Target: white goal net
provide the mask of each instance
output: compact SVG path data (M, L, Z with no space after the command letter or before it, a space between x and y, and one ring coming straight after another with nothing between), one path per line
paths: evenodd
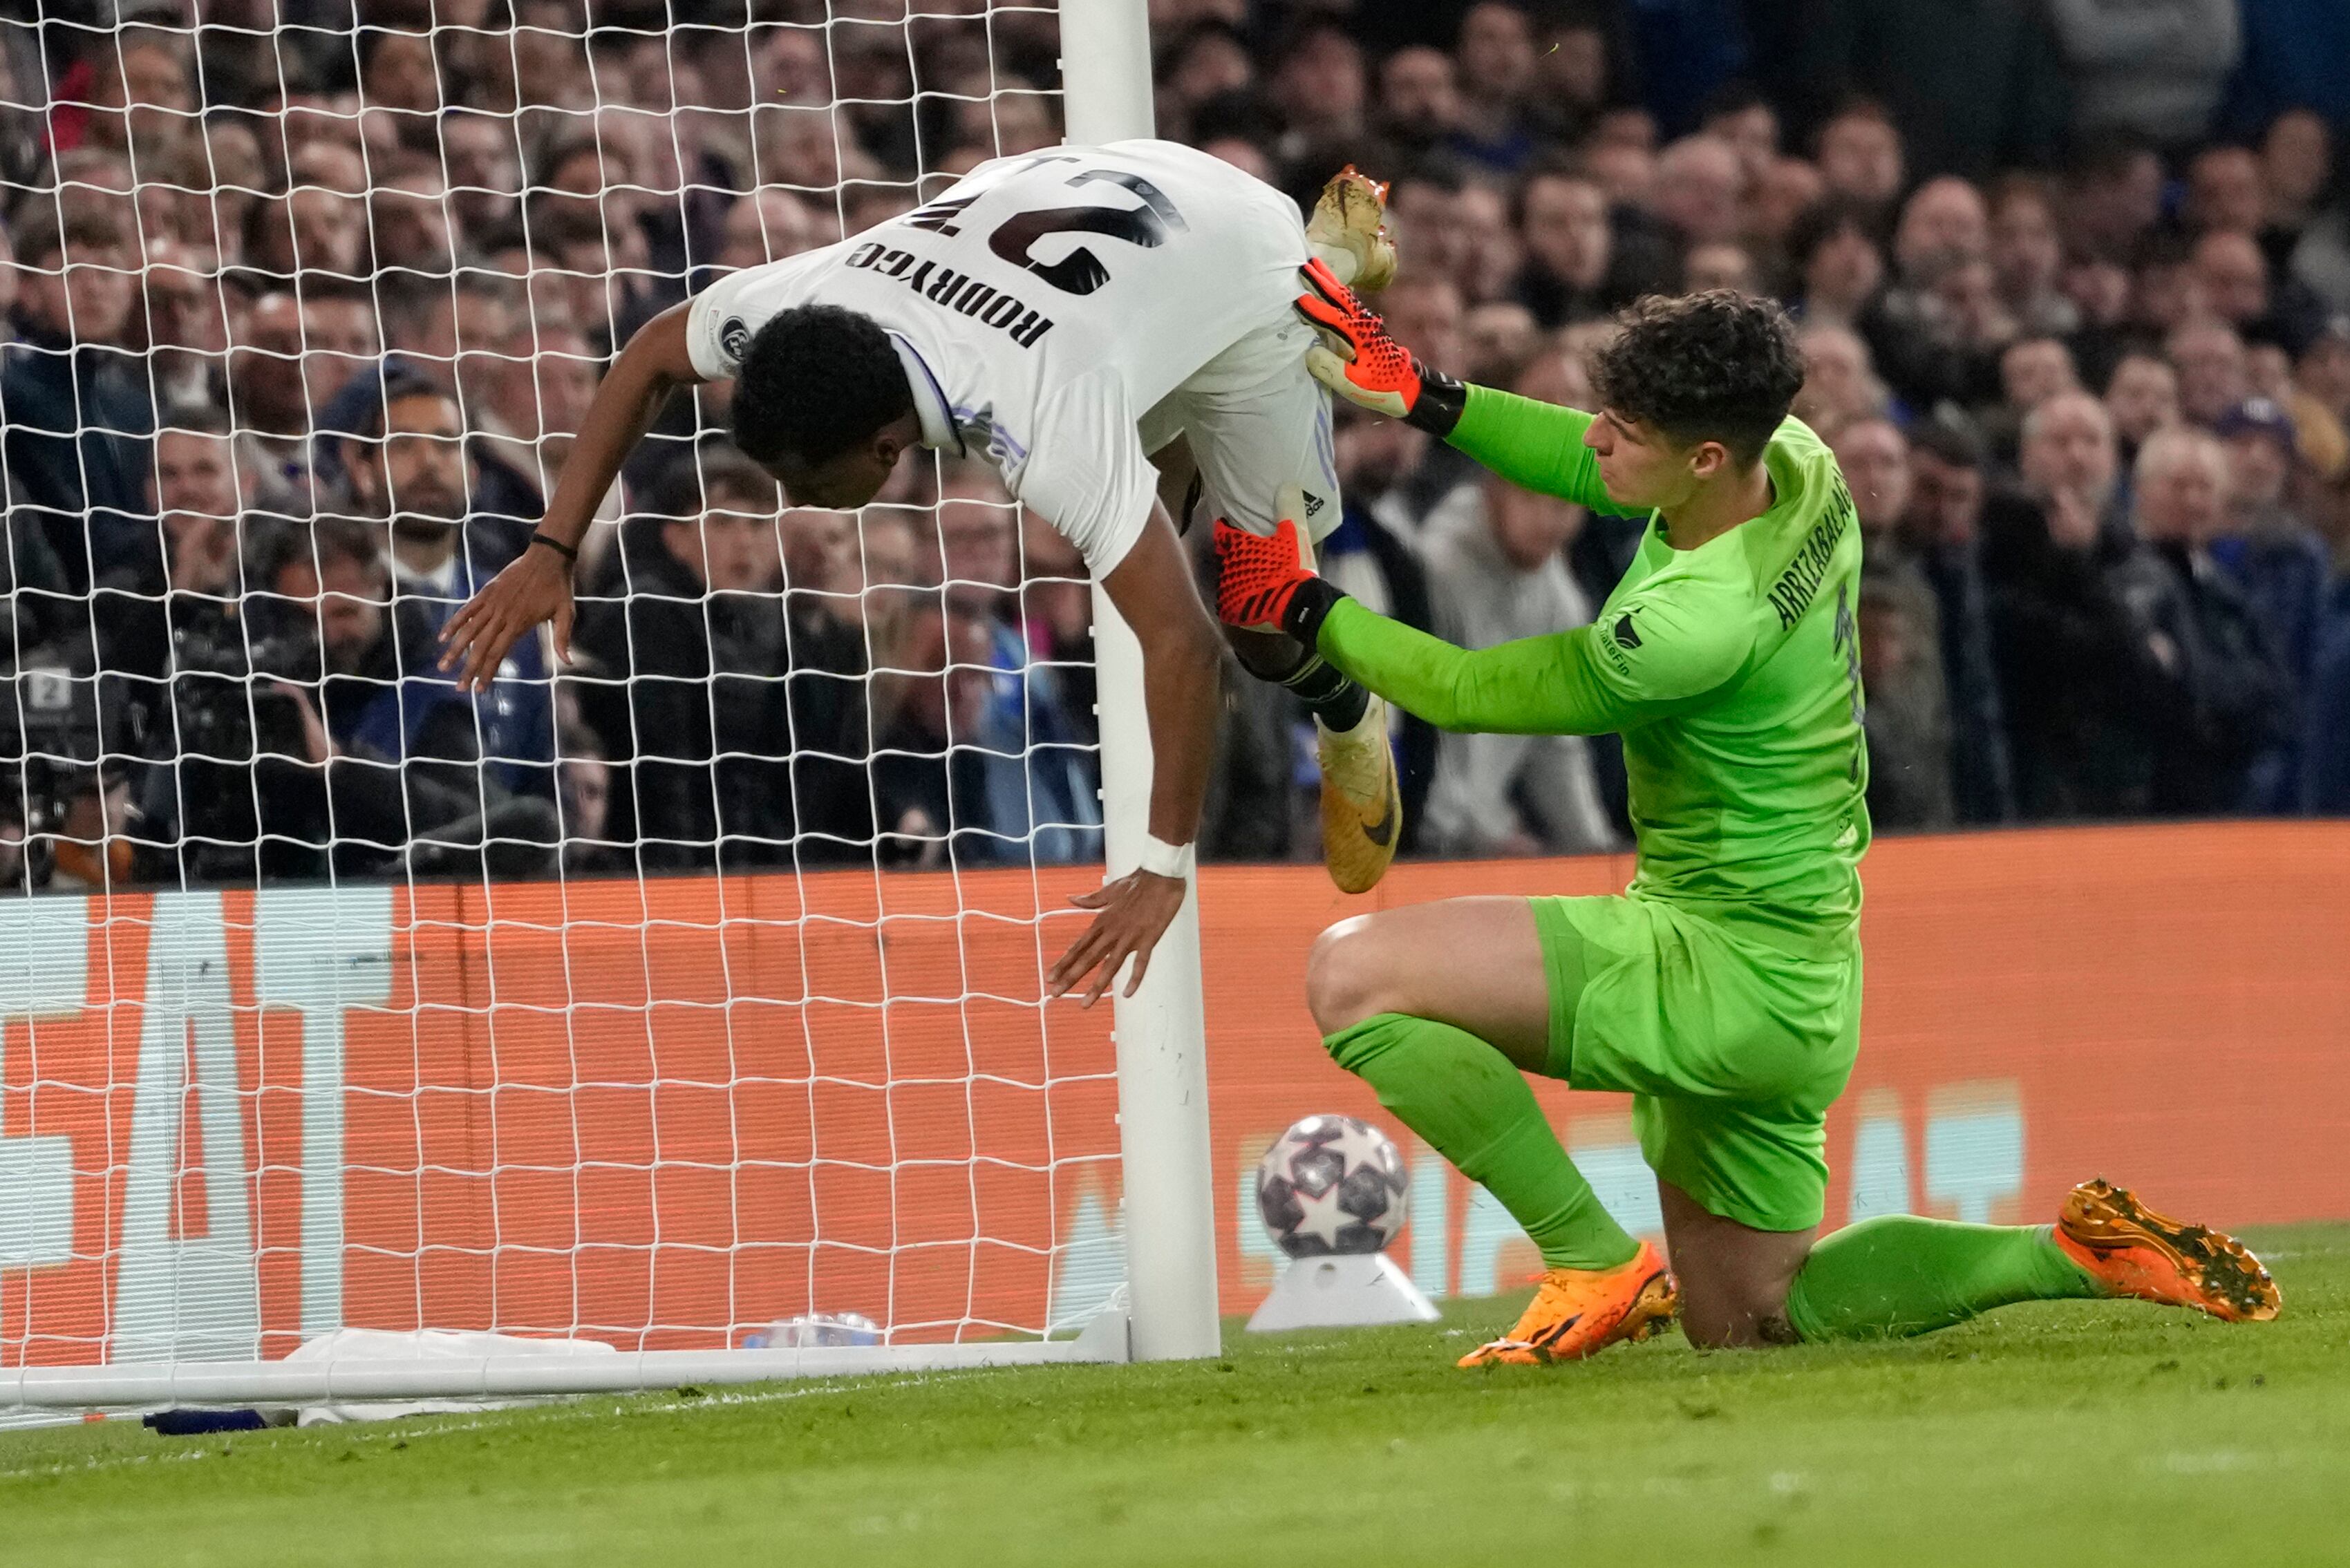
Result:
M1061 139L1060 26L1053 9L969 0L44 0L0 26L0 188L16 328L0 367L8 554L0 773L0 1406L606 1386L861 1364L852 1346L932 1361L1070 1353L1124 1283L1118 1076L1107 1016L1044 1001L1044 971L1077 927L1066 896L1100 880L1105 833L1091 604L1080 563L979 469L919 454L861 515L790 510L723 441L723 386L664 410L585 543L572 662L526 642L473 699L435 667L435 637L459 602L522 549L608 360L640 324L727 271L814 247L904 211L974 161ZM464 1330L611 1346L550 1374L476 1348L458 1371L318 1372L347 1331Z

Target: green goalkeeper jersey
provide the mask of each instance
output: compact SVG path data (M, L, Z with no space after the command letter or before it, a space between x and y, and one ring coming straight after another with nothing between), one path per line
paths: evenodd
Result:
M1331 610L1318 632L1321 652L1369 688L1443 729L1472 732L1622 734L1638 859L1630 891L1735 922L1783 948L1813 954L1852 940L1861 907L1857 863L1870 838L1856 622L1862 549L1852 501L1831 452L1809 427L1790 418L1773 433L1763 457L1775 493L1769 511L1691 550L1674 549L1653 517L1637 556L1594 624L1469 652L1344 600ZM1593 415L1473 387L1451 442L1498 474L1529 489L1603 509L1610 505L1583 435Z

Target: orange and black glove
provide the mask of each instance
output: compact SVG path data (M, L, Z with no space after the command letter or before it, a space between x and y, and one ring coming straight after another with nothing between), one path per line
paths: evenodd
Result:
M1305 545L1296 522L1284 516L1272 536L1260 536L1219 519L1214 538L1220 569L1217 599L1219 618L1226 624L1251 629L1284 631L1310 649L1315 646L1322 618L1346 595L1305 565Z
M1406 421L1442 438L1452 431L1466 406L1463 383L1419 362L1409 349L1388 335L1381 319L1317 257L1299 270L1307 290L1295 301L1299 315L1320 334L1322 341L1307 351L1307 367L1315 379L1338 396L1357 405Z

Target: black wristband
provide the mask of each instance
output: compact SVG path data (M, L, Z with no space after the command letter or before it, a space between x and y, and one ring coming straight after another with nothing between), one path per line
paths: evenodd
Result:
M1450 376L1419 364L1420 390L1405 421L1441 439L1449 436L1465 411L1466 389L1462 382Z
M1283 628L1289 635L1310 649L1316 646L1320 625L1333 607L1349 596L1325 578L1317 576L1299 585L1291 597L1282 617Z
M561 555L570 564L576 565L580 557L577 547L564 543L543 532L536 531L528 537L527 545L543 545Z

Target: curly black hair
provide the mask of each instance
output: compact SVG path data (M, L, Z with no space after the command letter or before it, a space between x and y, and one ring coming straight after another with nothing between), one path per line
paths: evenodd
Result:
M1720 441L1741 466L1752 465L1787 413L1805 375L1791 323L1776 302L1719 288L1678 297L1647 296L1619 315L1620 334L1595 354L1589 369L1600 404L1622 420L1649 423L1678 443Z
M810 466L821 465L869 438L912 409L912 394L903 367L885 330L872 318L837 306L803 305L778 313L756 330L742 355L731 407L731 434L741 452L764 465L787 455Z

